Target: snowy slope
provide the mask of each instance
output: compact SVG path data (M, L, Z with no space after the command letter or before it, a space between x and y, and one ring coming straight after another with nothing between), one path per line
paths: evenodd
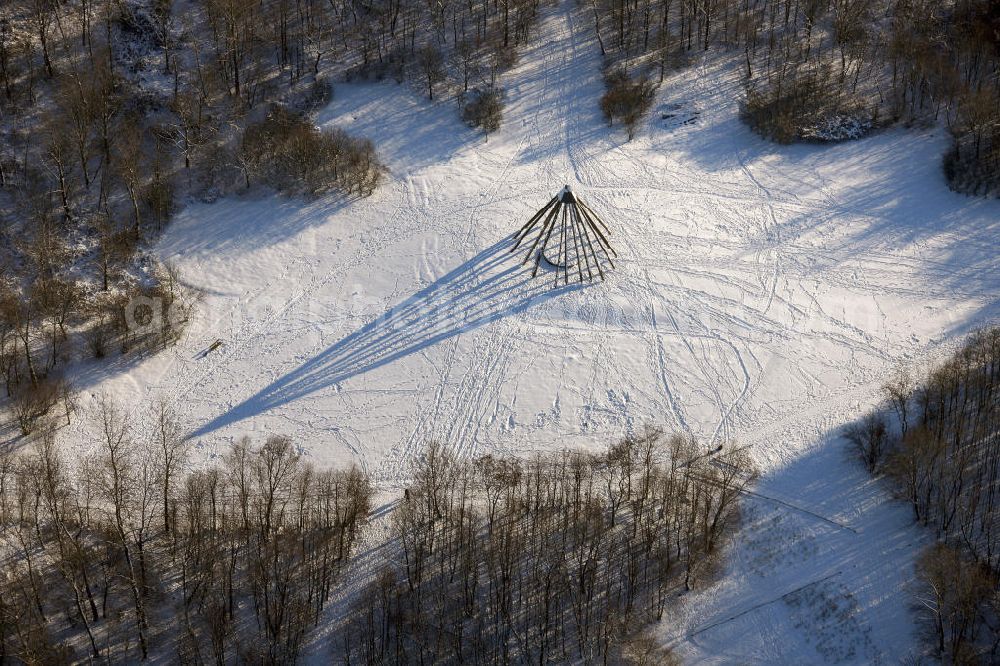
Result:
M872 402L879 385L900 361L927 357L998 314L1000 204L961 197L946 190L939 166L946 139L941 131L891 131L840 146L775 147L750 134L737 118L735 77L709 61L666 80L651 118L632 143L599 117L600 57L583 15L568 2L546 11L539 37L508 78L504 128L487 141L460 124L452 101L432 104L391 84L339 86L320 122L370 136L391 168L390 180L373 197L359 201L243 199L187 207L158 247L206 297L179 346L113 377L84 373L87 396L110 390L129 402L141 424L151 397L172 398L198 441L199 460L209 460L238 436L284 433L319 464L359 463L389 492L406 483L406 463L428 440L437 439L464 455L599 446L647 424L694 433L707 442L734 440L748 446L765 472L719 582L685 597L659 633L689 660L741 663L897 660L913 642L903 590L919 538L905 513L846 458L835 431ZM552 290L550 279L532 280L509 250L511 233L566 183L611 224L621 261L606 284ZM64 435L85 453L85 420ZM209 355L201 354L217 337L226 344Z

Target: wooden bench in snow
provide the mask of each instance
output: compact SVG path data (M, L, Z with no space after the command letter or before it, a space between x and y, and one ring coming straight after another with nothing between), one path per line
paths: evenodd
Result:
M221 339L217 339L213 342L201 353L200 357L203 358L207 356L207 355L221 347L224 343Z

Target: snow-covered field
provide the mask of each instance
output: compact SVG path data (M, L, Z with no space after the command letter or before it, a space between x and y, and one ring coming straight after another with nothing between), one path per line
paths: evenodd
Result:
M738 83L729 70L708 61L666 79L650 117L632 143L599 117L600 55L585 16L566 3L547 10L534 45L507 77L504 128L487 141L461 124L451 100L433 103L390 84L340 85L318 122L372 137L392 173L373 197L358 201L251 198L188 206L158 247L205 297L179 346L114 375L86 369L81 375L83 409L100 390L122 396L141 423L152 397L172 399L198 441L197 460L209 460L241 435L287 434L316 464L360 464L390 493L406 483L407 461L430 440L439 440L461 455L597 447L648 424L695 434L708 444L732 440L748 448L765 473L746 505L745 524L733 542L720 580L683 598L658 633L692 663L896 662L913 644L906 586L921 533L910 525L909 514L847 458L836 431L874 401L880 384L900 362L927 358L1000 313L1000 204L950 194L939 171L946 138L941 130L895 130L836 146L774 146L752 135L737 118ZM620 262L605 284L553 289L551 273L535 281L509 250L511 234L566 183L610 223ZM83 452L88 424L82 418L63 437ZM225 345L204 355L216 338Z

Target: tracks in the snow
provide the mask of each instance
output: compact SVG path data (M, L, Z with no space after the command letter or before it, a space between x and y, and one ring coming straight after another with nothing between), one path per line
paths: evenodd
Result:
M690 639L700 634L725 624L729 623L755 611L770 605L784 600L796 593L822 583L842 574L839 570L821 577L799 586L780 595L770 599L755 604L736 613L721 619L702 626L693 631L687 633L682 638Z

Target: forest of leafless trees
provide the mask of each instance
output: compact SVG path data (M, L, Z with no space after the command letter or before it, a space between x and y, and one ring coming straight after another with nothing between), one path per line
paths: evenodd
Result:
M954 190L975 194L1000 196L1000 5L990 0L588 0L595 32L607 62L609 95L621 87L622 76L639 83L662 79L667 71L690 65L712 48L731 53L742 69L741 100L746 121L758 132L781 143L802 140L834 141L856 138L875 127L897 122L921 124L943 122L954 135L953 147L944 158L944 172ZM642 95L634 94L630 105L641 114L644 110Z
M678 595L708 574L714 558L737 518L740 493L756 477L744 453L734 450L706 452L692 438L650 432L622 440L600 455L569 452L523 460L488 456L472 461L455 460L441 447L431 446L416 467L413 482L396 511L384 563L375 569L373 579L353 603L342 626L338 648L351 663L671 663L669 652L646 640L642 629L662 616Z
M189 446L168 403L157 404L152 431L137 433L128 411L103 397L95 408L101 436L84 460L71 460L46 429L21 452L0 452L0 659L5 663L132 663L146 658L189 663L295 663L317 622L332 622L335 632L328 656L337 663L503 663L535 661L671 663L669 652L642 632L652 621L659 620L680 594L711 575L715 557L738 519L740 493L756 476L745 454L733 449L705 450L694 439L652 431L617 442L600 455L574 451L525 459L491 456L458 461L443 447L432 444L414 465L412 482L394 508L390 531L380 536L375 567L353 568L352 554L372 510L373 489L359 470L319 470L304 461L288 438L273 436L260 443L243 438L210 465L192 471L187 464ZM340 599L331 614L323 611L334 598Z
M1000 328L976 331L955 354L919 378L902 369L884 388L886 410L873 412L846 430L846 437L869 471L887 476L899 496L911 506L914 519L935 533L938 541L919 558L917 601L935 653L954 663L994 663L1000 656L1000 483Z
M70 460L47 432L22 453L0 453L0 663L51 664L76 663L134 663L147 658L183 663L293 663L333 591L370 509L371 487L359 470L319 470L304 462L289 439L274 436L261 443L240 440L215 464L197 471L185 471L188 446L169 407L158 405L155 431L141 437L120 405L101 399L96 416L103 436L86 460Z

